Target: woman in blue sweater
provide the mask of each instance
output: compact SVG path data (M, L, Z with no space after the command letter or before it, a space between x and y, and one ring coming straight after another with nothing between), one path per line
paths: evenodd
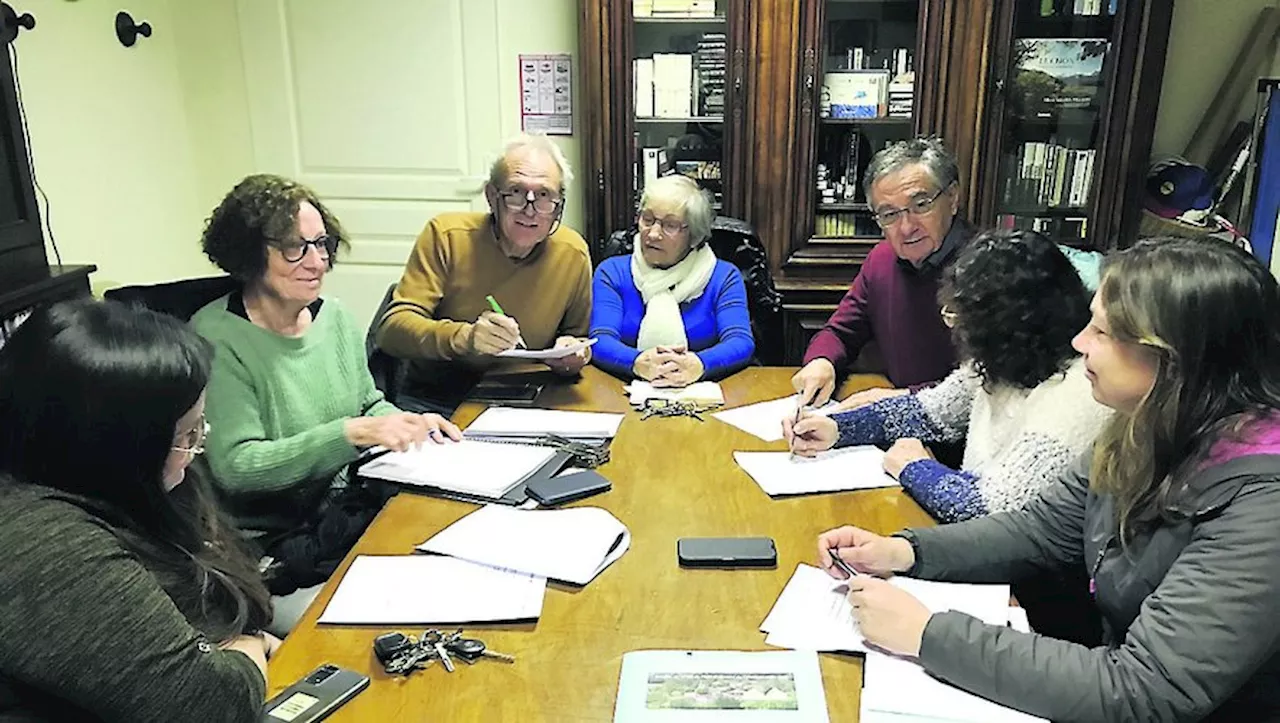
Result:
M745 366L755 351L743 279L734 265L717 259L707 243L714 214L709 197L687 176L669 176L649 182L642 198L633 254L604 260L594 273L591 336L597 339L592 362L618 377L643 379L661 387L681 387L703 379L720 379Z

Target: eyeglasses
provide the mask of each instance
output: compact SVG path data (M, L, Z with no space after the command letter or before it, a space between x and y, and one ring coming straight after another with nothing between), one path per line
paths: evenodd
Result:
M638 220L639 226L643 229L648 229L658 224L663 234L667 236L673 236L688 228L688 224L680 222L671 218L665 218L659 221L653 213L645 212L639 215Z
M204 446L211 427L202 413L196 426L186 432L177 440L178 444L171 447L172 451L186 454L197 455L203 454L205 450Z
M940 312L944 325L953 329L958 318L958 314L949 307L949 305L943 305L940 310Z
M512 190L498 193L507 209L519 212L531 205L535 212L546 215L551 214L558 210L563 202L559 194L548 190Z
M309 247L315 247L322 260L327 260L336 252L339 240L327 234L323 234L313 239L300 239L287 242L275 243L271 244L279 250L285 261L291 263L297 263L305 257Z
M913 200L907 208L875 212L873 216L877 224L882 228L887 228L894 225L908 212L915 216L925 215L933 210L938 200L948 189L944 188L939 190L931 196Z

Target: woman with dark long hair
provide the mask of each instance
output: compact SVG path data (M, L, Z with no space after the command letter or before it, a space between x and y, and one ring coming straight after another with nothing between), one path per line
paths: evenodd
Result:
M1280 717L1280 575L1280 533L1280 316L1280 291L1270 272L1241 249L1213 239L1170 239L1143 241L1109 260L1092 307L1092 319L1074 341L1084 358L1095 399L1117 411L1089 454L1023 509L931 529L911 529L886 538L851 526L829 531L818 538L824 566L839 578L826 551L832 548L857 570L963 582L1003 582L1034 569L1077 569L1087 573L1089 597L1104 621L1104 644L1091 647L993 626L955 612L932 614L910 595L880 579L862 574L847 583L861 631L870 644L913 657L931 674L1004 705L1057 721L1217 721L1274 720Z
M204 392L210 373L211 346L176 320L111 302L66 302L34 312L0 351L0 545L5 552L0 569L0 719L67 721L258 721L265 698L266 658L280 641L260 632L270 619L269 598L254 561L213 503L206 485L187 469L205 441Z
M811 456L834 446L890 445L884 467L934 518L948 523L1021 507L1054 480L1089 446L1111 412L1092 398L1082 357L1072 348L1072 337L1087 322L1089 298L1077 270L1053 242L1030 230L985 232L966 245L942 276L939 297L943 320L964 363L939 384L910 395L894 396L829 417L810 414L794 424L784 420L784 432L796 454ZM954 470L932 458L925 443L956 443L965 441L963 467Z

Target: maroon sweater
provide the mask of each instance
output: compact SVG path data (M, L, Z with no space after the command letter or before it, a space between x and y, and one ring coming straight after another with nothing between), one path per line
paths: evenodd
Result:
M943 269L973 235L973 227L958 217L937 252L926 259L919 269L899 259L888 241L882 241L873 248L837 309L824 326L812 339L805 354L804 364L821 357L830 360L839 374L844 373L868 341L874 339L880 348L889 380L898 388L927 385L942 379L955 367L957 362L949 331L942 322L937 297L940 276Z

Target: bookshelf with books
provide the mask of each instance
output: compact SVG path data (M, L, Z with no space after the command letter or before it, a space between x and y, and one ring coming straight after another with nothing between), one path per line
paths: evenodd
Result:
M1035 230L1065 244L1087 248L1110 248L1124 240L1127 228L1136 228L1136 204L1124 188L1146 162L1150 146L1151 119L1159 92L1149 90L1154 65L1162 72L1167 20L1141 0L1012 0L996 35L1002 40L992 71L996 91L987 121L984 200L980 221L989 226ZM1156 31L1162 23L1166 29L1161 38L1144 41L1137 33ZM1156 22L1155 27L1142 27L1143 19ZM1121 193L1099 193L1102 188L1117 189ZM1148 108L1146 117L1137 109Z

